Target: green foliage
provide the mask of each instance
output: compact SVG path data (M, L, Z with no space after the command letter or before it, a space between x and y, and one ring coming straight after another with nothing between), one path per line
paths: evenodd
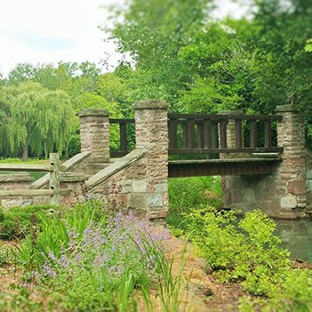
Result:
M208 205L218 207L222 207L221 192L222 194L221 185L221 181L219 177L206 176L206 177L173 178L168 180L169 184L168 188L169 192L169 213L166 219L166 221L170 227L174 235L180 236L186 228L186 224L185 215L191 211L195 207L200 207Z
M277 105L293 104L305 113L309 146L311 139L311 105L312 93L309 83L312 76L312 59L309 54L311 33L310 22L312 17L311 0L292 0L287 2L280 0L259 0L249 1L252 13L249 18L225 19L215 22L209 16L211 7L209 1L150 1L132 0L123 9L117 8L112 29L108 30L119 46L119 51L129 53L134 61L131 65L122 60L121 64L123 77L130 82L133 99L157 98L167 100L171 105L170 110L176 112L195 112L214 113L220 110L240 108L249 113L274 113ZM116 73L120 74L119 68Z
M75 63L67 63L61 62L56 66L49 64L39 64L35 66L29 63L19 64L11 70L8 79L4 81L0 88L0 152L2 156L9 157L20 156L23 150L25 161L27 154L37 157L42 156L46 157L50 151L65 152L65 157L67 158L79 152L80 145L76 138L79 133L79 121L74 115L84 109L102 109L107 110L112 118L132 117L131 104L132 106L131 92L128 86L130 82L125 82L125 79L112 73L102 74L102 69L91 62ZM111 135L113 148L117 147L117 132L113 131Z
M39 312L44 311L44 304L41 302L37 302L31 299L32 291L25 286L15 285L11 285L11 286L16 293L13 294L15 295L11 295L9 300L8 301L8 297L5 293L1 293L0 298L0 307L1 311L6 312L25 312L23 311ZM51 310L52 306L51 305L50 310Z
M176 1L154 0L150 1L134 0L122 10L118 7L113 10L112 14L114 25L112 29L105 30L111 33L113 38L117 40L119 51L123 53L129 53L135 62L136 71L132 74L132 82L136 100L149 99L162 99L167 100L172 104L176 99L178 90L183 88L183 84L188 80L188 68L179 60L178 55L181 48L186 45L191 38L193 32L202 27L207 10L209 6L209 1L199 0ZM122 14L122 19L117 18ZM124 61L121 65L127 65Z
M312 39L308 39L305 47L305 51L308 52L312 52Z
M293 270L288 251L280 247L281 239L275 235L275 222L259 211L248 212L243 218L238 218L234 211L219 211L212 207L205 208L195 209L185 215L186 232L190 240L199 248L199 254L205 258L214 270L214 275L221 281L229 283L239 281L247 292L256 295L252 297L247 296L240 298L240 311L284 311L310 311L312 307L311 289L312 285L312 270L298 269Z
M272 311L285 312L299 311L306 312L311 311L312 305L312 297L311 293L312 281L312 277L311 270L305 269L288 269L280 276L278 281L274 290L267 295L267 298L260 297L258 298L244 297L240 299L240 311L245 312L261 311L268 312Z
M150 232L150 223L146 220L138 220L132 215L125 216L121 212L113 216L108 216L104 213L102 203L97 201L90 201L76 206L73 210L69 210L53 218L45 219L38 225L37 230L29 236L19 249L18 260L26 269L27 282L44 296L49 298L49 305L55 309L60 309L66 311L138 311L137 295L141 293L147 307L151 308L151 286L154 290L157 297L161 299L162 311L179 311L179 295L182 283L182 267L180 277L172 278L172 264L168 263L162 249L162 239L166 239L166 232L157 234ZM22 301L31 305L33 300L26 295L22 297ZM31 289L25 285L25 290Z
M244 288L248 291L258 295L266 295L279 289L282 279L283 273L290 269L289 251L279 248L280 240L274 233L275 223L260 211L248 212L240 222L232 211L228 212L218 211L213 208L209 207L205 209L194 210L186 216L188 230L191 239L199 248L201 253L212 267L219 270L216 275L224 281L241 280Z
M174 259L168 260L158 245L151 244L151 240L143 237L142 242L144 247L143 251L147 251L147 259L154 259L154 264L153 273L156 278L158 282L156 285L157 296L160 298L161 304L161 311L166 312L178 312L180 309L180 300L179 296L183 285L183 280L186 278L183 276L183 272L185 261L185 244L184 249L181 254L181 265L179 273L177 277L173 278L173 267ZM145 299L145 302L148 309L150 310L149 301ZM150 296L150 288L149 290L149 294L144 295ZM190 280L186 280L187 284ZM142 289L143 293L144 293L145 289ZM143 257L145 256L143 253Z
M6 124L4 129L7 138L6 141L9 145L12 152L16 151L23 150L23 159L26 160L28 156L28 147L36 154L41 153L43 145L45 152L45 156L56 148L61 154L64 142L71 132L74 118L74 112L72 108L70 98L65 91L50 91L37 83L29 82L25 82L15 86L9 86L3 87L0 91L0 101L3 101L9 108L9 112L6 118Z
M20 207L11 207L8 211L0 210L0 239L9 240L21 239L25 237L32 231L32 227L34 226L33 221L34 215L41 214L43 218L49 218L59 210L58 208L50 205L46 205L42 206L27 206L22 208Z
M222 205L221 198L221 184L220 177L205 176L205 177L174 178L169 179L169 192L170 212L189 212L192 208L201 206L202 205L209 205L219 207Z
M0 243L0 266L2 266L4 264L9 263L12 259L12 249L4 244Z
M98 201L88 201L81 204L76 204L71 210L67 209L48 218L41 214L37 214L32 228L32 232L26 238L20 248L20 254L19 258L23 265L31 267L35 263L40 263L44 261L44 257L49 255L51 251L55 256L60 257L63 249L68 249L71 236L71 231L75 231L75 235L82 236L84 231L90 222L95 222L104 226L106 221L106 215L102 212L104 212L102 203ZM36 240L36 244L34 247L34 238Z

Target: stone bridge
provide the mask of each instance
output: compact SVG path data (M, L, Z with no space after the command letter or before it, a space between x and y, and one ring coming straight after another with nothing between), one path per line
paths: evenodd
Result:
M73 191L60 196L60 203L69 205L81 200L96 198L101 200L113 209L133 210L137 215L143 215L152 218L164 218L168 211L168 178L173 177L208 175L222 175L222 182L224 207L241 209L246 211L252 209L260 209L272 217L285 218L309 217L310 160L306 155L304 117L291 105L278 106L276 116L244 116L239 112L223 112L216 116L200 117L189 114L186 120L182 115L173 114L168 122L167 102L162 101L139 101L134 105L135 113L135 148L127 154L126 126L133 121L124 119L114 120L110 119L106 111L98 110L85 110L80 113L81 153L63 164L67 171L61 181L61 188L68 188ZM119 123L120 139L120 150L117 154L126 156L112 159L110 148L110 124ZM180 153L185 155L200 153L206 155L216 155L219 157L197 160L172 160L168 162L168 154ZM49 187L47 176L25 187L36 189ZM263 146L258 146L257 124L259 120L263 122ZM41 203L46 200L42 198L33 198L31 203ZM247 144L245 136L247 123L249 135ZM275 143L272 133L276 133ZM10 182L0 181L2 185Z
M200 143L192 143L190 136L196 139L196 131L184 131L184 144L181 150L186 154L205 152L214 152L220 155L219 159L168 161L168 152L177 150L177 138L172 138L172 133L177 133L177 120L182 116L174 115L173 124L168 121L167 103L160 101L141 101L134 104L135 118L136 148L126 156L117 160L110 166L90 177L86 182L89 195L105 198L112 206L136 210L153 218L164 217L168 210L168 177L176 177L200 175L222 175L223 199L224 207L247 210L259 208L271 216L283 218L294 218L308 216L307 185L307 160L305 146L304 116L291 105L277 106L277 116L260 116L264 121L264 138L263 147L258 147L255 141L256 128L252 125L249 146L244 148L242 136L242 116L235 112L222 112L225 122L223 127L221 122L216 123L219 135L214 146L213 139ZM93 164L107 163L110 159L109 142L109 115L102 111L91 110L80 113L81 129L81 151L92 151L89 161ZM277 137L273 147L271 123L275 123ZM192 128L198 120L195 115L189 118ZM189 122L184 121L184 129L190 128ZM125 127L120 126L120 134L125 133ZM125 148L126 140L121 138L121 145Z

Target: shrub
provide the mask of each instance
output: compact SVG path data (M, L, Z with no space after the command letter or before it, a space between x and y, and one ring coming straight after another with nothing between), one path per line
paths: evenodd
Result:
M34 273L38 283L44 286L48 285L53 291L52 295L60 306L66 310L75 311L101 311L105 310L132 311L136 310L136 302L133 298L135 291L143 290L147 294L153 280L159 278L157 270L157 255L160 251L157 241L161 238L149 234L149 224L145 221L139 221L132 215L124 216L119 212L115 217L109 218L105 227L99 225L99 223L89 222L82 233L73 228L69 224L64 224L69 240L65 245L60 247L60 254L56 255L52 250L45 257L45 262Z
M240 301L240 311L246 312L259 311L279 311L283 312L300 311L312 311L312 274L311 270L293 269L289 256L289 251L280 247L281 239L274 234L276 225L274 221L260 211L249 212L240 220L233 211L219 211L211 206L200 209L195 209L185 216L188 236L194 244L198 246L200 255L206 258L208 262L215 270L213 274L221 281L226 282L240 281L246 291L258 297L243 297Z
M215 208L209 207L204 209L194 210L186 216L187 224L190 239L198 246L201 254L216 271L215 275L224 281L240 280L246 290L258 295L265 295L274 291L280 284L284 272L290 268L289 252L279 247L281 241L274 233L275 227L275 223L260 211L248 212L242 220L238 220L233 211L225 212L216 210Z
M49 217L58 212L60 208L55 206L47 205L38 206L37 204L32 206L20 207L11 207L7 212L0 208L0 239L6 240L10 240L21 239L28 235L32 228L34 220L34 215L42 214L42 216Z

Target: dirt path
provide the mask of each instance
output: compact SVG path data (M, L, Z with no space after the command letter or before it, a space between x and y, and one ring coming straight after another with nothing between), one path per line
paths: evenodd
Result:
M203 311L215 312L219 311L226 312L233 312L238 311L239 298L246 294L245 293L239 284L226 285L215 281L211 274L212 270L208 265L204 259L194 256L196 255L195 248L190 243L186 243L182 240L170 235L164 240L164 248L166 257L169 262L172 261L172 272L173 278L177 278L182 277L183 283L180 294L180 311L191 312L205 312ZM161 312L161 309L156 304L153 311ZM161 227L157 227L156 232L165 230Z

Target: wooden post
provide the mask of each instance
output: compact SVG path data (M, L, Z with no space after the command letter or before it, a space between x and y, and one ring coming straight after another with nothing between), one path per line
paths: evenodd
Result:
M60 168L59 154L57 153L50 153L50 163L54 170L50 173L50 189L52 189L54 191L50 201L50 204L54 205L58 205L59 203L60 182L60 178L59 174Z

